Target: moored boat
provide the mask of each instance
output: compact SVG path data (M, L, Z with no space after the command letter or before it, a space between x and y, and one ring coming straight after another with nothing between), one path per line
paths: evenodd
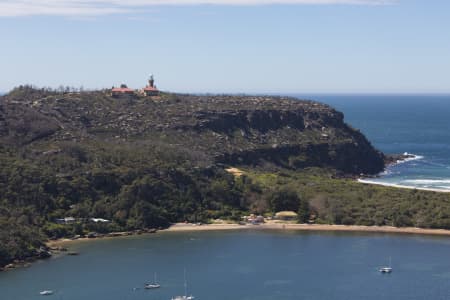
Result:
M382 273L391 273L393 270L391 266L391 256L389 259L389 266L384 266L379 268L379 272Z
M54 292L51 290L45 290L38 293L43 296L49 295L52 295Z
M390 273L392 272L392 268L390 267L381 267L379 270L379 272L384 273Z
M143 287L146 289L154 289L162 287L159 285L161 284L154 283L150 283L148 284L147 284Z
M158 283L157 282L156 277L156 273L155 271L154 278L154 282L145 284L144 288L147 289L154 289L159 288L162 286Z
M187 285L186 274L186 270L184 270L184 286L185 292L183 296L175 296L170 300L193 300L195 297L191 295L192 296L187 296Z

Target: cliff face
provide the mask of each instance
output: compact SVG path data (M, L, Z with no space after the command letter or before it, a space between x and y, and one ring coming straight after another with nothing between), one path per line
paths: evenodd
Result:
M201 96L165 94L159 99L142 98L128 99L116 99L99 92L75 94L43 94L38 92L24 95L17 93L0 97L0 139L5 143L16 146L25 145L32 150L37 148L44 153L59 147L59 143L70 141L80 144L126 145L156 153L170 153L189 162L194 166L204 167L219 163L236 166L241 165L298 169L314 166L332 168L347 174L376 174L384 168L384 155L372 147L369 141L358 131L345 124L343 114L326 105L292 98L236 96Z
M235 109L237 110L200 112L195 115L197 121L194 128L203 132L211 131L217 134L223 134L225 142L219 140L216 144L222 144L224 149L234 149L230 151L226 151L217 157L216 161L231 165L246 165L257 166L269 163L286 168L295 169L300 169L308 167L324 167L333 168L348 174L377 174L384 168L383 154L373 148L366 138L358 131L345 124L343 114L323 105L310 102L300 102L298 103L290 103L291 108L276 110L272 108L249 110ZM286 99L269 99L268 104L272 101L290 101ZM239 148L238 144L244 146Z
M193 114L197 121L195 128L199 130L211 130L215 132L230 134L235 130L242 130L247 133L254 129L264 134L271 130L279 130L286 127L290 127L299 130L304 130L305 128L304 120L302 111L279 111L270 109L268 110L246 110L210 112L208 111L201 111Z

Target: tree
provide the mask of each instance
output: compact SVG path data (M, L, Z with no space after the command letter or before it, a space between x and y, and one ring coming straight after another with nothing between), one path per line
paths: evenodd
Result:
M268 200L270 207L273 212L286 211L298 211L300 203L300 199L296 192L288 188L283 188L283 189L275 191L268 195Z
M300 199L299 203L299 207L297 212L298 214L298 219L300 223L304 223L308 222L310 215L310 211L309 202L305 200L301 199Z

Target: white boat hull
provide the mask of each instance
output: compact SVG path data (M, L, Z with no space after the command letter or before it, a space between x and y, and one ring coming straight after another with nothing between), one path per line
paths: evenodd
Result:
M42 290L39 294L43 296L46 296L54 294L53 293L53 291L47 290L43 291Z

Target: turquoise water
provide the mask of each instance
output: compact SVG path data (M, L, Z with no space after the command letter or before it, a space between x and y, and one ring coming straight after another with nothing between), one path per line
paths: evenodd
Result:
M251 230L247 231L182 233L159 233L154 235L80 243L74 247L82 254L78 256L66 256L39 262L26 269L19 269L0 274L0 300L60 299L69 300L92 299L111 300L142 299L168 300L176 294L183 294L183 270L187 269L188 292L193 294L199 300L249 300L253 299L264 300L310 299L319 300L370 299L435 299L450 299L450 239L446 238L399 235L335 233L311 233ZM133 290L152 279L155 271L162 286L159 290ZM376 268L389 262L392 256L393 274L380 274ZM55 295L44 297L37 294L42 289L55 290Z
M406 152L416 155L418 159L389 167L382 177L374 180L385 183L416 187L450 190L450 95L321 95L296 95L296 97L314 99L329 104L344 113L346 122L359 129L365 134L375 147L386 153L402 153Z

